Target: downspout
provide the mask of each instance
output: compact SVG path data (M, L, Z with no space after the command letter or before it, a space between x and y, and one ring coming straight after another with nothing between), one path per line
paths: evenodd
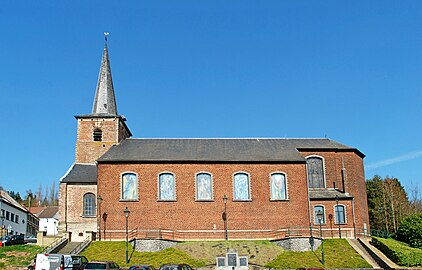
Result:
M345 180L347 176L346 173L346 168L344 166L344 160L342 156L342 167L341 171L342 181L342 187L343 193L346 193L345 186Z
M354 236L355 240L357 238L356 235L356 225L355 210L355 204L354 197L352 197L352 210L353 222L354 232Z

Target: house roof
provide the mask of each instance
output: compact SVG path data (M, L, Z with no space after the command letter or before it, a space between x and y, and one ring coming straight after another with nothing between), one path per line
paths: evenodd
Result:
M229 162L233 163L240 162L286 162L306 163L305 158L300 154L299 150L321 150L352 151L363 157L365 156L358 150L329 139L301 139L259 138L229 139L226 138L222 139L125 139L120 144L112 146L103 156L99 158L98 162L108 163L113 162Z
M58 206L46 206L41 212L37 213L37 217L42 218L53 218L57 215L58 211Z
M313 200L335 200L337 195L340 200L343 199L350 199L354 197L352 195L351 197L348 193L344 193L336 189L310 189L309 191L310 199Z
M60 181L66 183L97 183L97 168L96 164L84 164L74 163L69 169L66 174L62 177Z
M11 197L6 191L2 190L0 190L0 197L2 201L24 212L28 212L28 210Z
M32 214L36 215L42 211L47 207L43 206L34 206L36 207L30 206L32 207L28 209Z

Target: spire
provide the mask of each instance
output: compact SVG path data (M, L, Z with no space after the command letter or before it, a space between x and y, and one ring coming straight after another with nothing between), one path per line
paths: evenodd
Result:
M117 115L117 108L115 98L111 72L107 44L107 36L110 34L106 32L104 33L105 39L105 43L99 75L95 97L93 107L92 114L100 114Z

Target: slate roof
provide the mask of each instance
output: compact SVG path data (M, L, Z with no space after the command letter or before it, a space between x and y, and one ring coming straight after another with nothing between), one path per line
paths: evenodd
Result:
M358 150L329 139L281 139L259 138L237 139L226 139L125 139L120 144L112 146L103 156L99 158L98 162L188 162L226 162L230 163L241 162L258 162L305 163L306 161L298 150L319 150L326 151L330 150L341 151L352 151L363 157L365 156Z
M310 189L309 191L310 199L321 200L335 200L336 196L337 196L341 199L348 199L353 197L348 194L349 193L344 193L338 190L334 189Z
M74 163L70 168L66 174L62 177L60 181L64 183L97 183L97 168L96 164L82 164Z
M0 200L1 200L6 203L26 213L28 211L25 207L20 204L14 199L4 190L0 190Z

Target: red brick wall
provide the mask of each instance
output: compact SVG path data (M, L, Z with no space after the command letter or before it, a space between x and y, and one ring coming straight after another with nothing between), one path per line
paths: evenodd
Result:
M76 148L76 163L95 163L95 161L107 151L109 150L112 145L129 136L129 133L121 122L120 118L116 117L117 118L103 118L83 119L85 118L78 119L78 130ZM93 133L96 128L100 128L102 131L102 141L93 141Z
M125 222L123 211L126 206L131 210L130 219L130 229L160 229L183 230L212 230L215 223L217 230L223 230L222 214L224 209L223 196L227 195L229 199L227 204L228 230L257 230L285 228L291 226L309 226L305 164L146 164L98 164L98 193L103 197L102 210L108 213L107 224L107 230L122 230ZM213 182L214 202L201 202L195 201L195 174L204 171L213 174ZM136 202L126 202L120 200L121 172L133 172L138 174L139 183L138 188L140 200ZM164 171L174 173L176 178L176 202L158 202L158 175ZM270 173L280 171L287 173L288 201L270 201L270 186L269 179ZM250 174L251 201L245 202L233 201L233 174L240 171L246 172Z
M344 185L345 192L354 197L355 202L355 216L357 233L366 225L369 231L369 221L364 170L363 159L353 152L306 152L304 151L300 153L305 157L312 155L317 155L324 158L326 184L326 188L334 188L333 182L335 182L336 189L343 190L341 168L342 170L342 161L344 162L345 172L346 172L345 176ZM347 224L348 227L353 227L352 206L352 202L351 200L347 202L341 201L340 202L346 204ZM313 204L327 204L331 210L332 205L336 201L314 201Z

